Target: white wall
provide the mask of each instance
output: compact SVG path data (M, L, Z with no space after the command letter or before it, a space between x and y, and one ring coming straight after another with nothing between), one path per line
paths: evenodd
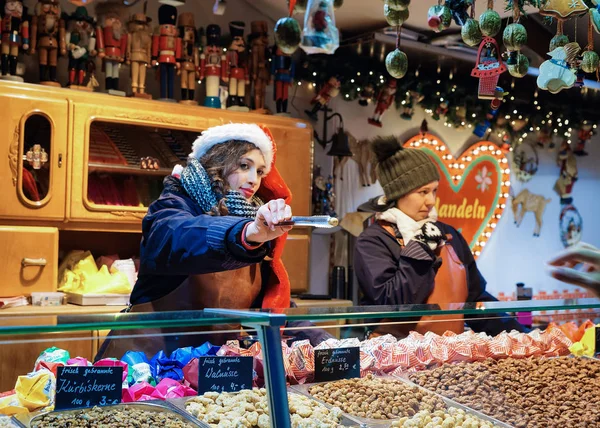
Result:
M555 152L539 150L540 164L538 172L529 183L521 183L511 176L515 194L524 188L552 199L546 208L541 236L537 238L532 237L535 223L532 212L526 215L519 229L514 225L512 212L507 209L493 235L478 260L479 268L488 282L488 290L495 294L501 291L510 295L515 289L515 284L520 281L534 288L534 292L569 289L569 287L549 277L545 271L545 261L562 249L558 225L561 208L558 195L552 190L558 175L558 168L555 162ZM381 135L399 135L406 139L416 134L423 118L427 118L430 132L439 136L456 156L479 139L472 134L472 129L459 130L446 127L443 119L436 123L418 107L412 121L403 120L393 106L383 118L383 128L377 128L367 124L367 119L373 112L374 106L362 107L356 102L347 102L338 98L332 101L330 106L344 117L346 129L356 137L360 139ZM600 188L600 171L597 167L600 157L600 136L596 136L586 145L590 156L578 158L579 179L574 188L574 204L584 219L583 240L600 247L600 224L596 219L600 210L600 199L597 195ZM357 165L349 161L343 171L344 181L337 183L338 209L342 208L340 215L355 210L358 205L369 198L382 194L381 186L362 187L358 184ZM327 270L329 266L329 237L314 235L311 258L311 293L327 293L328 287ZM300 117L304 116L303 112L314 92L304 84L297 90L292 111ZM332 160L320 146L315 145L315 163L331 170ZM321 136L323 123L319 122L315 126Z

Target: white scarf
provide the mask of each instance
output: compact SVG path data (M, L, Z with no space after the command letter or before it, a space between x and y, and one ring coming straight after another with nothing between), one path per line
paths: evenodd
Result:
M394 207L380 213L376 213L376 219L386 221L390 223L395 223L402 236L405 247L421 229L424 224L428 222L436 223L438 215L434 206L429 213L429 217L420 221L416 221L407 215L399 209Z

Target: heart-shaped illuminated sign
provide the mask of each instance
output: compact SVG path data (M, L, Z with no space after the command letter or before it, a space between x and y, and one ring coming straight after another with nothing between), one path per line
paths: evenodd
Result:
M504 154L497 146L490 142L484 141L476 143L459 156L455 158L440 139L430 134L420 134L406 141L404 147L422 149L438 164L441 176L436 205L439 220L452 226L461 232L468 243L475 257L479 256L496 227L498 221L501 217L507 202L510 185L510 172L509 163Z

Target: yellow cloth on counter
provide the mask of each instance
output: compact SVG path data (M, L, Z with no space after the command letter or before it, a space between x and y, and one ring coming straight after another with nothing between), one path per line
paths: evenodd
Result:
M574 355L579 356L584 356L593 357L596 351L595 347L596 345L596 328L600 327L600 325L596 325L596 326L588 328L584 333L583 337L580 341L573 344L569 347L570 352Z
M16 393L11 395L0 398L0 414L10 416L20 414L25 414L29 413L29 410L21 404Z
M99 270L92 255L87 251L82 258L74 263L71 268L66 267L63 272L59 285L58 291L75 293L80 294L130 294L132 288L127 276L123 273L113 268L109 273L108 267L104 264Z

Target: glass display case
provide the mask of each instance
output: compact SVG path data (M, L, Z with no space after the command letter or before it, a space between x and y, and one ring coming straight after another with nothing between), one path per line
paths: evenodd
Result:
M30 379L41 372L52 378L60 366L69 365L127 365L123 379L122 402L111 409L170 413L191 426L354 426L533 427L600 426L600 361L594 358L596 343L595 323L600 316L600 299L578 298L565 300L492 302L452 305L443 310L436 305L418 305L333 308L294 308L276 311L235 311L215 309L175 312L62 315L49 309L46 315L9 317L0 315L0 350L1 384L0 413L12 415L12 423L28 426L53 409L55 384L39 391ZM251 356L253 391L227 392L241 388L231 370L222 375L227 386L217 381L220 377L203 369L206 360L216 357L235 359ZM465 331L448 331L440 335L425 330L432 324L453 325L464 320ZM516 318L533 323L522 331L492 331L504 323L514 328ZM403 337L384 334L394 325L410 332ZM111 342L123 345L114 349L131 351L118 356L111 354ZM53 412L45 419L69 416L69 411ZM575 315L574 321L564 323L564 313ZM311 344L309 339L319 336L327 340ZM99 410L86 410L88 419ZM321 335L324 328L333 335Z

